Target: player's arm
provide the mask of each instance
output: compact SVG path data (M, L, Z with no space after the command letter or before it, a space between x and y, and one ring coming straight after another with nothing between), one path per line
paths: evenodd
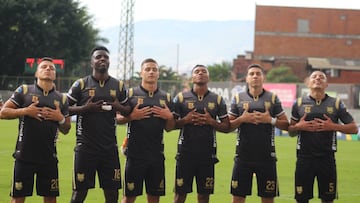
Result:
M126 116L130 114L131 108L127 101L125 104L121 104L118 99L119 98L115 98L115 100L116 101L108 103L112 106L112 109L118 112L121 112L119 113Z
M344 124L334 123L334 125L335 125L333 129L335 130L333 131L337 131L341 132L345 134L357 134L358 132L358 128L355 122L355 121L350 122L352 123Z
M317 123L315 124L317 132L318 131L338 131L345 134L357 134L358 130L358 128L355 122L355 121L352 120L351 122L347 123L337 123L332 121L330 117L325 114L323 115L325 119L316 118L313 120Z
M42 116L41 118L42 113L42 109L36 106L38 103L38 101L33 103L27 107L23 108L18 108L18 106L13 102L10 99L6 101L1 110L1 119L13 119L18 118L22 116L29 116L35 118L39 120L42 120Z
M216 130L221 132L228 133L230 129L230 123L229 118L227 115L225 118L221 118L219 122L213 119L216 122L211 125L216 129Z
M288 118L287 117L285 113L282 114L274 118L271 118L270 123L276 127L282 130L288 130L289 124Z
M65 117L64 120L59 121L59 126L58 128L60 132L64 134L68 134L70 130L71 126L71 117Z

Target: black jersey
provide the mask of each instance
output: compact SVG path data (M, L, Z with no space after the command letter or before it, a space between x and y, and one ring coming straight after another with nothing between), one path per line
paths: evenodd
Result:
M302 116L306 113L307 114L305 120L309 121L315 118L319 118L324 119L324 114L331 118L334 123L339 123L339 120L345 124L353 122L353 118L347 110L344 104L340 99L332 97L325 95L325 98L320 102L316 102L316 100L308 95L297 99L294 103L292 109L292 115L291 119L295 121L299 121ZM316 132L300 131L298 135L297 146L297 152L298 156L306 157L317 156L322 156L332 154L337 150L337 140L336 131L328 131Z
M161 159L164 160L164 151L163 134L166 123L166 121L160 118L156 117L150 116L151 117L139 120L134 120L128 123L127 135L128 139L128 143L127 156L130 157L149 160ZM130 106L133 108L138 104L140 109L145 107L149 107L156 106L163 107L165 103L172 112L173 110L173 105L170 94L162 90L158 89L154 92L149 92L140 86L134 88L130 88L128 92L128 98Z
M88 112L77 115L76 124L76 139L78 150L85 150L90 153L98 153L100 154L105 153L117 147L116 130L116 113L113 109L109 111L97 112ZM91 76L88 76L75 81L68 93L69 103L71 105L75 104L81 106L85 104L91 96L93 97L92 101L94 102L103 100L105 102L114 102L115 98L117 98L121 104L125 104L127 101L126 93L124 83L110 76L105 82L98 81Z
M53 160L57 161L56 140L58 132L58 128L59 124L58 121L45 120L39 121L38 119L27 116L23 116L19 118L19 127L18 125L19 132L14 157L17 159L33 163L47 163ZM62 113L65 117L69 116L68 107L68 101L66 95L59 92L53 89L48 92L44 91L36 84L32 85L23 85L17 88L10 99L18 108L24 108L39 100L37 107L48 107L56 110L56 105L58 105Z
M242 161L265 161L276 160L275 145L275 139L274 126L269 123L251 124L253 123L242 123L238 128L237 142L236 147L236 158L238 158ZM283 109L280 101L276 94L265 90L256 98L255 98L247 91L238 94L232 99L229 114L235 117L240 117L245 110L251 113L252 111L265 112L267 109L272 117L276 117L285 113Z
M194 161L204 163L214 163L218 162L216 151L217 147L216 134L216 130L210 125L206 125L198 126L190 124L187 124L180 129L180 134L178 140L178 144L177 159L182 159L182 158L194 160ZM221 96L209 91L201 99L192 89L191 91L179 93L174 99L175 111L176 117L182 118L186 116L189 112L195 109L197 112L204 113L205 108L214 119L223 119L227 117L227 108L225 102Z

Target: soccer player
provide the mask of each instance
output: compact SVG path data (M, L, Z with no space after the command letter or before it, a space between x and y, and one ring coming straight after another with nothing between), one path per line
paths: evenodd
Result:
M91 62L92 74L75 81L68 93L70 114L77 114L76 125L76 141L73 177L73 191L71 199L71 203L82 203L85 199L89 189L95 187L95 175L97 171L99 178L99 183L104 192L105 202L110 203L114 203L118 201L118 191L121 187L121 179L120 164L116 134L116 111L124 115L128 114L131 108L127 104L127 100L125 88L123 81L118 80L110 76L108 72L109 64L109 52L107 48L102 46L97 46L91 52Z
M289 123L279 99L275 94L264 89L263 85L265 77L263 68L258 64L251 64L247 69L246 81L247 85L247 90L238 94L232 99L229 114L231 126L231 130L237 129L237 138L236 151L232 175L231 185L232 203L244 203L247 195L251 195L253 174L256 174L258 194L261 198L261 202L266 203L270 203L274 202L274 197L278 195L278 183L276 167L275 139L274 128L287 129Z
M227 111L226 104L222 97L208 90L209 74L207 67L203 65L196 65L192 71L192 78L193 86L190 91L180 93L174 98L175 112L177 118L175 127L180 128L180 134L178 140L178 149L176 157L176 169L175 192L174 203L184 203L188 193L192 192L193 177L196 177L197 191L197 199L199 203L205 203L209 202L210 194L214 193L214 169L215 165L218 161L216 152L217 148L216 134L216 130L223 132L228 132L230 126Z
M68 101L66 95L55 90L54 80L56 79L56 68L51 58L44 57L38 65L35 75L36 79L35 84L28 85L24 84L18 87L11 97L5 103L1 111L1 119L12 119L19 118L19 132L15 151L13 154L15 161L10 195L12 196L11 202L16 203L24 203L26 196L32 196L34 184L34 177L36 174L36 187L37 195L43 196L43 203L55 203L59 192L58 163L56 145L56 141L58 134L58 129L62 134L67 134L71 127L68 109Z
M356 134L358 129L353 118L347 110L344 104L340 99L328 96L325 92L328 85L325 73L318 71L313 71L310 76L307 85L311 92L307 95L299 98L293 103L291 122L289 128L290 135L297 136L297 158L295 176L295 198L298 203L308 203L313 197L313 187L315 176L317 179L318 185L319 197L323 203L332 203L337 196L337 177L335 155L337 148L337 132Z
M131 203L135 202L137 196L142 195L143 189L143 182L145 182L148 203L158 203L161 196L165 196L165 187L164 146L163 138L164 130L168 131L174 128L175 122L172 111L173 107L170 94L158 88L159 68L157 62L151 58L147 58L141 64L141 68L140 75L142 79L141 84L137 87L128 89L128 99L132 109L131 115L124 117L119 117L118 123L128 123L126 153L127 157L126 161L124 191L123 203Z

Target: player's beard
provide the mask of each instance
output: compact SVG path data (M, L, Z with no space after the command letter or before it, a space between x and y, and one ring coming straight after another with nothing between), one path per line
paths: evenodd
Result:
M96 69L99 73L103 74L107 72L108 68L104 66L100 66L97 68Z

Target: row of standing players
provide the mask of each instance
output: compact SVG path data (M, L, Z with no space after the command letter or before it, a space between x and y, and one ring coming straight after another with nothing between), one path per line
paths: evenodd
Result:
M187 194L192 192L193 179L196 179L197 199L199 203L209 202L210 196L214 191L214 166L218 161L216 153L216 131L228 133L237 129L237 143L230 188L233 203L245 202L246 196L251 195L253 173L257 176L258 193L263 203L271 203L279 195L277 178L274 127L289 131L290 135L297 136L297 159L295 175L295 198L297 203L307 203L313 196L313 183L315 176L319 183L319 197L323 203L332 202L337 196L337 184L335 159L336 145L336 132L357 133L357 126L341 100L328 96L325 92L327 85L326 75L320 71L315 71L310 74L308 84L310 94L297 99L293 105L290 124L277 96L273 93L263 89L264 71L260 65L254 63L248 67L246 77L247 91L238 94L232 99L229 113L222 97L208 90L209 73L205 65L196 65L192 71L192 86L191 90L181 92L172 99L170 94L158 88L159 71L157 62L150 58L144 60L141 65L141 85L126 90L123 82L115 79L108 74L109 62L109 52L106 47L98 46L91 51L91 61L92 75L76 80L66 95L55 90L56 69L51 58L45 58L39 63L35 74L36 80L35 84L21 85L5 103L0 113L2 119L10 119L19 118L19 132L14 155L15 161L10 194L12 203L25 202L25 197L32 195L35 173L37 194L42 196L45 203L54 203L59 194L58 175L58 162L55 142L59 131L66 135L71 128L70 115L76 115L76 136L71 203L80 203L85 201L89 189L95 187L95 173L99 175L99 183L104 192L106 203L118 203L119 191L122 187L119 155L116 137L116 124L128 123L125 167L123 203L135 202L137 196L142 195L144 181L148 203L159 202L161 196L165 195L165 175L163 135L165 130L180 129L176 159L175 190L174 203L185 202Z

